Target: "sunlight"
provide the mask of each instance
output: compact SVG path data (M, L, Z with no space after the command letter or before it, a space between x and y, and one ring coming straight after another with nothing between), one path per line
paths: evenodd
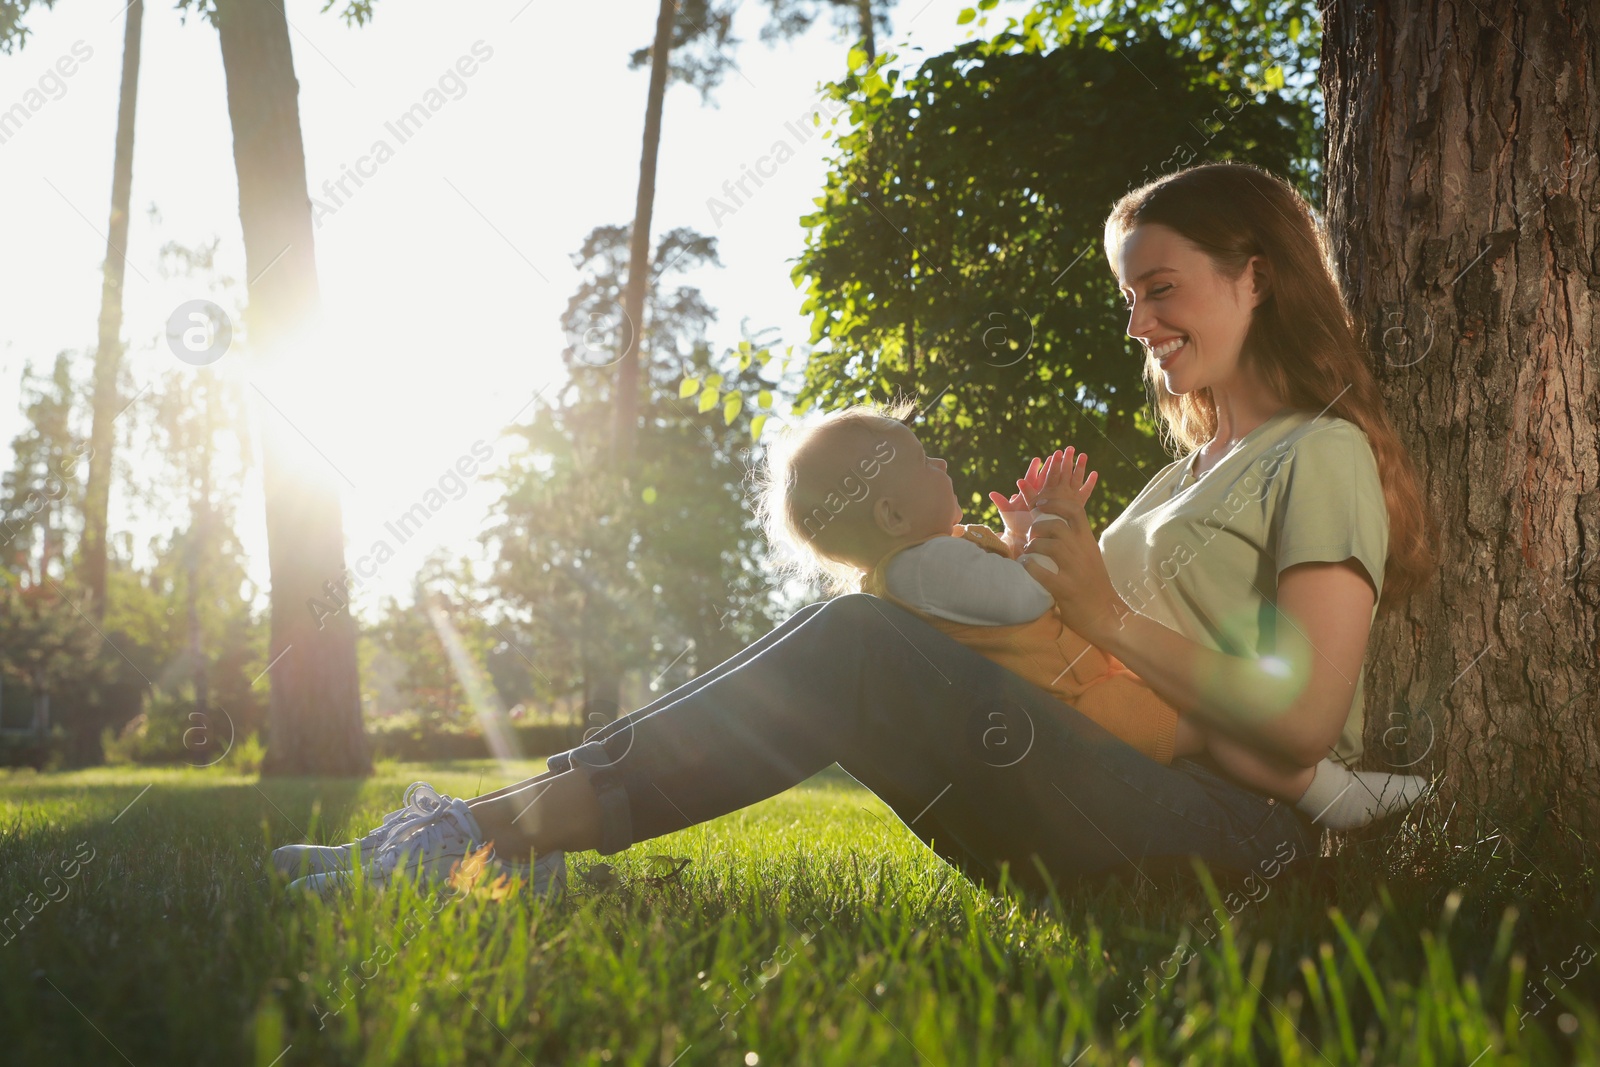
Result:
M445 650L453 672L464 691L493 757L503 763L521 759L520 748L510 727L505 710L492 682L481 669L473 656L465 647L459 633L451 622L447 613L436 603L429 603L427 610L428 616Z
M453 330L451 309L429 300L380 300L375 292L305 325L284 348L284 359L249 360L246 372L257 425L283 443L297 476L315 480L340 494L350 566L374 555L386 563L365 591L380 595L401 593L427 549L444 544L455 554L470 548L493 487L484 477L500 464L498 431L523 403L512 393L503 402L483 401L489 364L452 355L438 339Z
M283 449L281 456L293 478L335 488L354 486L339 461L348 456L346 436L338 431L339 421L334 399L344 393L339 380L349 362L340 358L340 345L330 336L325 320L310 320L282 338L275 353L248 352L239 371L246 381L259 429L279 440Z

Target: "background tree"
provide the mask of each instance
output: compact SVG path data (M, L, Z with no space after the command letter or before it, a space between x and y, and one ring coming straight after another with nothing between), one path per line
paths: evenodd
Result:
M1437 582L1376 628L1367 682L1370 742L1399 742L1405 759L1445 771L1448 795L1507 819L1531 814L1537 826L1513 845L1528 850L1540 826L1585 841L1599 827L1595 784L1600 765L1600 415L1600 318L1596 317L1600 192L1593 117L1600 112L1600 32L1594 7L1517 0L1493 6L1335 2L1327 8L1322 77L1328 116L1328 216L1341 271L1389 410L1416 463L1433 518L1444 531Z
M392 657L396 670L393 695L396 710L409 713L428 730L463 726L471 719L472 707L469 688L451 657L432 613L442 611L449 629L462 639L476 668L483 669L495 634L485 616L472 610L476 605L463 596L462 583L471 584L464 568L441 566L437 559L420 570L413 583L412 603L403 605L394 597L386 598L376 624L366 629L363 636L386 657Z
M802 35L825 15L832 18L836 32L857 41L868 63L876 58L878 34L890 32L889 11L893 4L871 0L765 0L771 11L770 21L760 31L760 39L768 44Z
M25 46L29 31L23 23L23 18L35 3L48 10L54 6L55 0L4 0L0 5L0 53L9 54Z
M27 427L12 441L13 465L0 479L0 542L4 543L6 565L0 571L0 706L6 725L48 735L54 722L72 729L75 709L88 696L77 680L101 668L96 656L102 640L70 601L66 590L72 541L80 532L87 443L73 428L72 412L82 393L71 374L71 360L66 352L57 355L49 375L39 375L26 363L21 384Z
M23 409L28 424L12 441L13 464L0 481L0 648L0 708L7 726L30 729L43 735L33 744L35 763L62 740L66 759L75 765L100 761L100 729L118 725L137 714L146 686L145 662L137 643L110 621L97 628L79 605L85 598L74 563L82 540L88 442L75 427L87 405L86 388L72 376L73 357L60 352L47 377L25 364L22 383Z
M80 533L89 444L73 426L72 413L81 391L72 376L73 361L67 352L58 353L48 376L40 375L26 362L22 377L22 408L28 424L12 442L13 466L0 480L0 541L7 557L6 579L36 587L67 580L72 550Z
M254 686L267 663L267 632L253 605L259 592L249 577L236 518L254 451L238 364L228 360L197 368L172 361L163 337L155 341L166 368L149 381L115 424L122 439L111 482L128 505L133 525L157 530L144 547L148 564L135 564L132 533L122 533L123 547L109 556L106 628L116 646L136 661L153 687L137 746L125 754L154 760L206 762L232 742L263 729L265 684ZM169 241L160 250L158 272L162 280L181 280L191 292L203 293L237 320L241 294L236 282L219 271L216 260L220 239L192 247ZM107 725L120 726L129 717L113 707L106 712Z
M730 37L733 7L718 7L712 0L661 0L652 45L631 54L630 67L651 64L627 281L620 306L622 311L617 343L613 449L622 477L627 478L637 432L642 354L639 335L649 283L645 275L649 259L651 222L666 88L673 79L698 87L704 102L733 63L726 48L736 42Z
M142 0L132 0L127 9L122 73L115 144L111 204L94 375L93 408L82 559L89 611L95 619L103 619L105 611L107 553L106 537L113 448L113 424L123 408L117 385L124 351L121 336L131 180L143 10Z
M1236 85L1305 105L1309 109L1296 124L1300 140L1285 172L1318 207L1322 203L1321 168L1324 135L1322 99L1317 78L1321 41L1319 4L1304 0L1043 0L1014 26L1029 50L1076 40L1098 42L1103 46L1127 46L1157 34L1180 48L1206 70L1206 78L1223 91ZM978 9L992 8L996 0L979 0Z
M115 680L116 669L102 653L104 642L100 633L64 594L44 585L0 584L0 707L4 712L4 725L12 729L30 728L39 734L41 743L57 725L75 740L89 733L98 744L98 722L86 721L84 713L94 702L97 689ZM87 747L80 742L74 749Z
M152 442L167 459L155 491L183 504L169 535L151 546L157 561L150 576L181 609L181 615L166 615L159 646L164 664L159 684L172 691L182 687L187 703L183 714L196 714L210 728L241 736L261 727L257 700L242 676L245 665L267 650L251 641L255 627L254 611L240 591L250 587L235 523L238 501L252 452L246 402L240 380L225 373L223 363L211 366L168 370L147 397ZM255 667L256 674L266 665L263 659Z
M1019 34L1006 33L930 58L909 75L854 74L829 90L850 106L851 129L840 137L819 209L802 220L810 231L793 275L804 283L815 345L799 401L830 406L905 393L927 409L921 432L937 452L959 459L958 493L983 513L987 490L1008 485L1020 472L1019 459L1071 442L1091 454L1106 487L1093 503L1099 517L1115 514L1168 458L1157 438L1138 356L1125 338L1125 310L1099 250L1106 207L1134 184L1200 160L1245 159L1281 172L1290 169L1312 120L1309 105L1268 90L1217 80L1214 65L1162 38L1128 41L1073 36L1050 51Z
M317 621L306 605L321 594L324 583L345 573L341 504L325 460L274 410L263 417L264 480L272 609L272 630L268 751L262 772L282 774L365 774L371 769L360 712L354 624L347 612ZM315 358L308 350L320 302L295 79L286 17L281 6L238 0L218 0L203 13L218 29L226 81L248 275L248 333L255 360L265 368ZM361 21L370 13L351 8L345 18ZM180 0L184 8L205 0Z
M638 452L625 485L610 459L610 415L616 380L602 364L611 350L604 334L585 337L585 325L617 304L630 245L628 229L609 225L592 231L574 260L586 276L563 316L572 343L563 354L570 379L563 392L515 431L527 446L510 460L494 526L484 535L497 560L492 584L531 643L527 658L542 675L580 689L587 715L609 721L622 702L620 680L625 668L656 664L680 678L731 653L765 628L770 608L756 566L758 543L742 491L753 410L746 411L738 388L722 396L722 384L755 390L758 380L753 359L713 359L704 336L714 314L694 287L666 288L663 275L716 263L715 240L683 228L664 234L655 252L643 339L653 353ZM708 383L714 411L678 397L685 377Z
M322 592L322 583L344 573L342 515L335 485L316 477L322 461L295 430L266 418L264 475L273 611L270 749L262 770L269 773L367 773L371 766L361 727L354 624L346 614L335 617L320 634L305 604ZM307 328L315 319L319 298L297 97L286 15L281 6L238 0L179 0L178 9L200 14L217 28L221 45L240 192L240 212L249 278L249 331L258 358L264 365L289 360L308 343ZM0 7L0 50L9 51L25 42L28 31L21 21L34 0L18 0ZM372 15L370 0L348 0L340 15L347 23L362 24ZM105 540L101 537L90 545L98 556ZM101 394L107 407L115 390Z

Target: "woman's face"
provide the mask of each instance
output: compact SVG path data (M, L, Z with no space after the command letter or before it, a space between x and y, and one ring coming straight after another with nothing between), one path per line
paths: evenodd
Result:
M1170 393L1179 394L1230 383L1235 378L1242 346L1261 296L1257 269L1261 257L1254 258L1236 280L1221 274L1209 255L1173 229L1158 223L1137 226L1122 239L1115 267L1120 288L1130 308L1128 335L1142 343L1148 359L1160 370Z

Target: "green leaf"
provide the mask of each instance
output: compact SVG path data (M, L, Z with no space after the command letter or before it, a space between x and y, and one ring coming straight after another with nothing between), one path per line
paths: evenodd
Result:
M725 424L731 425L742 409L743 401L743 395L735 391L729 393L723 407L723 413Z
M647 505L652 505L656 502L658 494L655 488L653 486L644 488L641 494L642 501Z
M711 410L718 402L719 398L719 394L717 390L708 386L706 389L701 392L698 404L698 412L703 414Z
M958 15L957 20L957 25L964 25L974 20L977 13L975 9L971 8L962 9Z
M724 382L724 377L719 373L714 373L707 376L705 380L705 386L708 388L719 388Z
M680 384L679 399L686 399L693 396L699 392L701 384L699 378L687 378Z
M768 390L762 390L758 393L757 404L759 408L771 409L773 400L772 393Z
M768 415L763 414L753 417L751 424L751 436L753 440L759 440L762 431L768 419Z
M847 65L849 70L854 71L864 65L868 62L867 56L864 50L859 48L851 48L848 53L847 60Z

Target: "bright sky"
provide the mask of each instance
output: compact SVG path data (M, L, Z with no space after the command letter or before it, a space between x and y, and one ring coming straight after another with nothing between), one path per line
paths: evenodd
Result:
M458 8L383 0L366 28L348 28L318 0L287 0L311 193L331 206L315 232L321 289L339 351L298 387L275 387L270 399L342 474L347 552L351 564L481 439L502 463L509 447L492 433L559 375L560 314L579 280L570 257L593 226L632 220L648 72L628 70L627 55L650 39L657 5L647 0L609 0L604 6L502 0ZM7 205L6 249L0 263L0 464L24 421L16 401L25 360L44 370L63 348L93 356L100 297L124 28L123 2L74 2L29 12L27 47L0 59L0 113L21 102L32 114L0 144L0 203ZM719 348L737 343L741 318L799 344L809 335L789 273L832 146L816 134L803 143L792 131L820 105L816 86L843 73L847 45L825 19L807 37L769 49L756 39L767 8L747 1L736 22L739 65L703 108L698 93L679 84L667 96L653 232L689 225L717 237L724 268L690 275L721 316L712 338ZM196 246L220 236L222 270L240 280L245 272L223 73L215 30L158 2L147 4L143 30L124 326L136 390L178 363L161 340L165 321L181 303L210 294L160 278L157 251L168 240ZM406 601L414 569L434 545L471 555L494 493L479 473L464 496L442 507L357 596L364 615L391 591ZM969 0L907 0L894 11L887 51L936 54L971 35L955 18ZM781 140L795 153L735 214L714 221L706 201ZM265 539L258 480L247 489L239 522L255 578L266 587ZM404 143L386 127L442 83L446 102ZM372 175L334 201L322 188L347 167ZM113 494L111 527L126 530L131 518ZM362 162L381 138L394 152L381 163ZM991 15L992 27L1023 7L1009 2ZM452 70L468 55L477 62L470 78ZM51 77L64 56L71 76Z

